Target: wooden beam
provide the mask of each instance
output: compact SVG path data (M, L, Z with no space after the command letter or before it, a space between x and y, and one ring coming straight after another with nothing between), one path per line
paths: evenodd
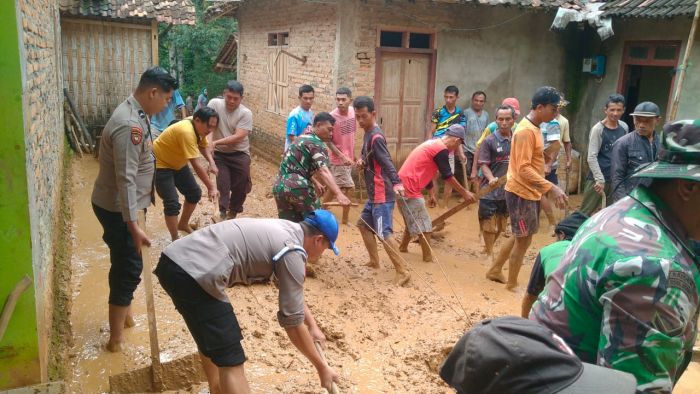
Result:
M159 65L159 56L158 48L159 44L158 29L158 22L154 18L151 22L151 47L152 65Z

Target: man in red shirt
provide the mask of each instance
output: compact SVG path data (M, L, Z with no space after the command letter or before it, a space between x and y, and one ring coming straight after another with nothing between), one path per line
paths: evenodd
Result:
M434 175L438 170L446 184L450 184L466 201L476 202L474 195L462 187L454 176L449 163L449 156L457 149L461 149L465 139L465 128L459 124L453 124L447 129L442 137L426 141L414 149L409 155L399 171L399 175L405 191L405 197L399 199L398 205L404 219L405 227L402 241L399 250L406 253L411 236L418 236L423 256L423 261L429 262L433 260L429 241L432 230L432 223L422 193L422 189L428 187L431 200L435 199L436 189L431 181Z

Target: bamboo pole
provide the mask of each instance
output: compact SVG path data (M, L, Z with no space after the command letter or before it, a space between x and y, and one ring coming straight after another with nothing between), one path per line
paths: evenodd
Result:
M697 1L694 15L682 63L678 73L678 81L674 95L674 97L668 117L668 121L675 121L677 114L681 95L687 69L689 62L689 57L694 44L698 20L700 17L700 1Z

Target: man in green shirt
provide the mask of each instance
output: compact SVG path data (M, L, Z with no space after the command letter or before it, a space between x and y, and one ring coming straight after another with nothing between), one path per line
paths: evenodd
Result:
M302 221L307 214L321 207L319 198L327 187L335 195L339 203L343 206L348 206L351 202L341 191L328 167L329 160L326 146L324 142L331 140L335 120L328 112L321 112L314 119L312 132L297 137L286 151L282 160L277 178L272 190L278 210L278 218L298 222ZM316 191L319 187L324 190Z
M700 239L700 120L681 121L666 125L659 160L638 171L634 176L653 179L650 187L639 186L626 197L595 215L581 227L561 261L559 268L552 273L530 314L530 318L546 326L564 339L582 361L631 373L636 376L638 392L670 393L691 360L693 346L697 333L700 275L700 259L691 241Z
M581 225L588 219L588 216L579 212L575 212L565 218L556 225L554 231L557 241L541 249L536 258L532 269L530 278L525 296L523 297L521 314L523 318L527 318L533 304L544 288L546 281L559 265L560 261L570 244L572 239Z

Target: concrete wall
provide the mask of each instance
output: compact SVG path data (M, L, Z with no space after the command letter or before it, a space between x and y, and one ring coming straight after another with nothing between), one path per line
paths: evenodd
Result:
M617 92L618 82L621 77L622 58L625 42L630 41L658 40L671 41L682 41L681 60L684 52L690 28L691 18L681 17L668 20L630 19L617 19L613 21L614 36L601 43L597 36L590 39L588 56L600 54L607 56L606 74L603 78L587 77L581 100L581 105L576 121L571 127L573 143L575 148L586 152L590 128L598 121L604 117L602 109L609 94ZM695 66L691 65L687 72L677 119L696 118L700 116L697 103L700 93L700 73ZM700 43L697 39L690 58L691 64L700 65Z
M334 67L336 56L335 46L337 33L336 6L332 4L311 3L300 0L275 1L269 0L262 0L253 2L245 2L238 11L239 31L239 49L238 78L245 88L245 95L243 103L253 111L254 133L266 133L280 138L272 138L253 135L253 141L262 140L275 143L271 146L265 146L266 150L282 151L284 143L284 135L287 113L298 105L298 88L303 84L311 84L316 89L314 108L315 112L331 110L334 105L335 86L332 82L336 73ZM271 32L286 32L289 31L289 45L285 49L296 56L307 56L307 64L288 58L288 105L280 115L267 110L267 58L268 50L267 35Z
M22 276L27 275L34 280L34 285L21 296L4 337L0 343L0 388L23 386L47 379L47 354L52 305L50 297L56 211L60 197L64 147L60 67L57 63L60 47L60 30L57 1L49 0L0 1L0 23L8 27L0 39L0 45L5 61L0 63L0 76L5 93L0 98L0 115L5 121L5 142L0 148L0 162L3 167L1 189L3 203L0 207L3 219L0 225L0 260L3 264L3 273L0 277L0 300L4 300Z

